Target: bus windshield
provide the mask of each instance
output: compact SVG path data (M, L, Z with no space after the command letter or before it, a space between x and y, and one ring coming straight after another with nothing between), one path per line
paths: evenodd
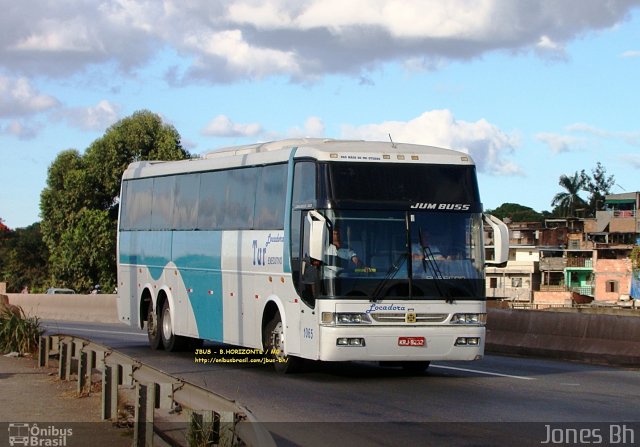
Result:
M419 211L325 210L324 214L331 224L328 247L324 256L321 272L323 298L355 297L359 296L373 300L388 298L419 299L465 299L472 300L483 299L484 289L481 218L480 213Z

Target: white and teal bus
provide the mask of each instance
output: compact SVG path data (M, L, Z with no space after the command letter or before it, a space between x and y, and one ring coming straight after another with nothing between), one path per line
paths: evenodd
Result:
M474 360L483 357L486 316L482 211L474 163L466 153L426 146L378 142L301 139L265 143L218 150L199 159L167 162L133 162L125 172L122 181L118 235L118 319L141 329L146 326L151 348L174 351L204 340L279 353L275 368L281 372L294 371L303 359L326 361L374 361L423 371L432 360ZM497 251L504 257L504 246Z

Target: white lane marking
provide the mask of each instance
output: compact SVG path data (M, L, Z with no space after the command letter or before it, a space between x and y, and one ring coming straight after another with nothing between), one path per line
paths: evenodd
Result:
M52 332L58 330L65 330L81 332L98 333L112 334L125 335L131 335L143 337L147 337L147 333L136 333L132 332L116 331L98 330L77 328L60 326L54 327L48 327L47 329Z
M455 367L439 365L431 365L430 368L437 368L454 370L482 374L494 376L504 377L517 379L524 380L536 380L535 378L531 377L518 376L506 374L478 370L470 369Z

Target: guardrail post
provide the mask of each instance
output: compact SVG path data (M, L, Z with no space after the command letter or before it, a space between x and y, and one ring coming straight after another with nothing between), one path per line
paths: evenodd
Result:
M70 381L71 379L71 375L73 371L72 362L73 364L74 357L75 351L74 353L75 344L71 341L62 341L66 347L67 353L65 367L65 380Z
M105 420L115 419L119 416L117 414L118 404L118 365L106 365L105 363L102 375L102 419Z
M136 383L136 404L134 430L134 438L133 443L134 447L144 447L153 445L153 421L155 402L155 384L146 384Z
M173 383L161 383L157 385L158 389L157 404L157 408L166 409L172 410L173 406Z
M87 353L83 351L80 351L80 355L78 361L77 386L77 392L79 395L83 393L87 387L87 383L89 383L89 391L90 389L90 368L88 368L88 364Z
M80 361L83 348L84 344L82 340L77 340L74 338L72 342L73 346L73 353L71 357L75 360L72 363L72 373L79 375Z
M68 351L68 345L63 341L59 341L59 355L58 376L59 380L67 380L67 373Z
M119 384L131 386L134 384L133 375L133 364L123 364L119 365L121 369L121 373L119 377Z
M47 366L48 362L49 350L48 336L40 336L39 341L39 352L38 350L39 356L38 355L39 362L39 367L43 367Z
M52 354L56 352L53 348L59 349L59 338L56 336L47 336L47 356L45 360L45 367L49 367L49 361Z

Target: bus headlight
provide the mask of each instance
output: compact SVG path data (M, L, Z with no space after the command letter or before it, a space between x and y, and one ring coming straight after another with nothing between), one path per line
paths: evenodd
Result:
M476 347L480 345L480 338L478 337L458 337L455 342L455 346L469 346Z
M341 337L336 340L336 346L343 346L360 347L364 347L365 345L365 339L363 338L355 338Z
M454 314L450 322L451 324L474 325L482 325L486 324L486 313L462 313L458 314Z
M345 313L323 312L321 318L321 324L326 325L349 325L370 324L372 323L371 319L369 315L365 313Z

